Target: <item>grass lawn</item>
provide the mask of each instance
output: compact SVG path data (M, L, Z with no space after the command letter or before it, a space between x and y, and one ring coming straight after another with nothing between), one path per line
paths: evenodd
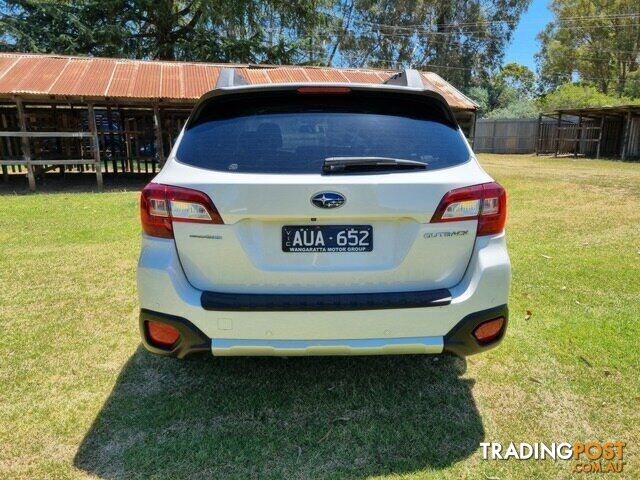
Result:
M139 347L135 277L139 240L136 192L111 190L101 195L79 191L16 195L0 186L0 478L152 477L317 478L574 478L569 461L484 461L478 442L569 442L588 440L627 442L624 478L640 478L640 323L640 164L600 161L488 155L481 159L487 170L508 189L509 199L508 241L513 265L510 330L500 348L464 361L443 357L193 359L188 361L156 358Z

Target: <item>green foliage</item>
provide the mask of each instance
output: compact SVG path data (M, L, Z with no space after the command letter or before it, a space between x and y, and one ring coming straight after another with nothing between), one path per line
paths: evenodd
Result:
M225 62L284 64L322 64L326 61L324 44L327 38L321 36L321 32L333 26L337 22L328 14L332 0L300 0L293 2L284 2L277 0L251 0L217 1L210 0L203 3L203 18L194 28L193 37L186 39L181 45L182 57L186 59Z
M515 62L511 62L502 67L498 76L506 86L516 91L518 95L530 97L534 94L535 88L535 75L528 67Z
M470 2L463 0L342 0L337 11L342 12L345 27L340 42L340 63L355 66L370 65L388 68L396 68L409 66L428 69L438 73L458 87L468 88L474 85L475 77L487 78L500 66L506 46L522 12L528 7L530 0L477 0ZM350 12L349 16L343 12Z
M608 106L635 103L640 103L640 100L634 100L630 98L608 95L601 92L594 86L582 84L564 84L539 99L538 104L541 110L545 111L549 111L560 108L573 108L599 106Z
M90 0L82 2L63 1L47 2L27 0L0 1L0 31L5 32L0 38L0 49L41 53L78 54L102 56L127 56L129 48L124 40L128 34L126 23L128 19L126 2L120 0L102 1Z
M485 80L481 84L468 89L467 94L479 104L480 115L495 118L516 118L520 112L524 117L535 116L536 112L532 99L535 88L535 74L527 67L514 62L505 65L498 71ZM494 117L491 113L497 110L499 117Z
M640 99L640 69L629 74L624 88L623 94L628 97L636 99Z
M324 62L316 53L315 31L328 24L330 18L327 14L328 0L301 0L294 2L246 0L223 1L207 0L102 0L41 2L30 0L0 1L0 27L5 33L0 39L0 49L21 51L138 58L222 61L227 62L312 63Z
M540 111L535 101L526 98L522 98L510 103L503 107L497 108L488 113L485 118L499 119L506 118L533 118L537 117Z
M482 87L478 86L475 86L470 88L467 92L467 96L473 100L479 105L479 109L480 113L487 112L489 109L489 93L487 88Z

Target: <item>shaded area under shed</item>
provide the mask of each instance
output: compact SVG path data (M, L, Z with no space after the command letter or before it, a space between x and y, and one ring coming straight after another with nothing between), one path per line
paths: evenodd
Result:
M640 105L622 105L624 106L595 107L568 109L559 109L553 112L539 116L536 153L543 154L566 155L596 157L618 157L624 160L640 158Z

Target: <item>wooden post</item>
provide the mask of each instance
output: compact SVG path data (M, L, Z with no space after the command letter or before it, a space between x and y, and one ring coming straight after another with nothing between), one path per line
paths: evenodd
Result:
M88 117L90 130L92 134L93 151L95 171L98 188L101 192L103 189L103 181L101 163L99 142L96 123L94 107L91 103L88 106Z
M472 115L470 130L470 142L472 147L474 146L475 142L475 136L477 117L477 113L475 110Z
M495 150L496 130L497 124L497 120L495 119L493 119L492 128L492 142L491 153L496 153Z
M54 126L55 124L55 131L62 131L61 125L58 114L57 109L57 105L55 103L51 106L51 110ZM62 141L59 137L55 139L56 147L57 150L60 154L62 151ZM59 168L59 176L63 178L65 171L65 166L60 164Z
M600 127L598 139L597 146L596 158L600 159L601 153L601 144L603 137L603 133L606 117L606 115L602 115L600 123Z
M125 173L130 171L129 166L129 157L131 149L128 133L128 122L125 116L121 107L118 107L119 122L120 128L120 132L121 138L124 143L125 150L124 155L122 162L122 172Z
M69 104L69 116L67 117L67 121L66 126L68 130L73 130L77 129L77 125L74 125L74 108L72 104ZM66 139L64 143L65 149L65 154L67 158L72 158L72 142ZM69 169L72 170L74 166L70 166Z
M4 183L8 183L9 181L8 167L4 164L2 167L2 174ZM13 157L12 147L10 138L7 138L6 142L7 148L7 154L8 158L12 159ZM7 119L5 114L2 114L2 126L4 130L9 130L8 125Z
M35 191L36 187L34 172L31 162L31 151L29 137L21 137L22 148L23 150L23 155L27 170L27 176L30 191ZM20 127L21 132L27 132L27 126L23 103L21 97L16 97L15 99Z
M622 160L626 160L626 155L627 157L629 139L631 122L631 110L627 111L627 112L625 125L623 135L622 147L621 158Z
M580 115L579 114L578 121L576 132L576 137L574 145L574 158L577 157L580 146L580 143L582 135L582 116Z
M555 151L554 156L556 157L558 156L560 143L561 125L562 114L558 112L558 118L556 132Z
M543 118L542 114L539 114L537 128L536 133L537 143L536 141L535 153L537 157L540 153L540 152L542 145L542 137L541 139L542 131L542 118Z
M162 126L161 119L160 110L158 106L154 104L153 109L153 113L155 134L155 138L157 157L160 169L164 166L165 158L163 144Z
M113 172L114 174L117 173L116 148L115 149L114 134L113 129L114 129L111 106L107 106L107 114L109 133L109 143L111 151ZM108 171L107 167L107 163L105 160L105 171ZM105 138L105 145L106 143L106 136Z

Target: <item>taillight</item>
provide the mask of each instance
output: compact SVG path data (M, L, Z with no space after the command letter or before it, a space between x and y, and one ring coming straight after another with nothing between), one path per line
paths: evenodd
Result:
M220 215L211 200L205 193L196 190L151 183L142 190L140 199L141 221L143 230L147 235L164 238L173 238L173 222L184 222L220 224L224 223Z
M496 182L465 187L449 191L442 199L432 218L431 223L437 223L478 219L477 236L497 234L503 231L506 220L506 193L503 187Z

